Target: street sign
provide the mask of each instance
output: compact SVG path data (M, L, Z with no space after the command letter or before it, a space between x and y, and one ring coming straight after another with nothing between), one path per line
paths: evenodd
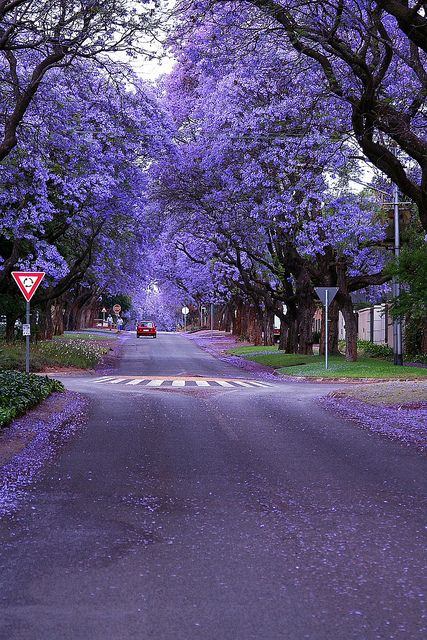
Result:
M337 287L316 287L315 289L316 293L320 299L325 308L325 369L328 369L328 308L330 304L333 300L339 288Z
M101 311L102 313L106 313L107 311L107 310L104 306Z
M329 307L339 289L338 287L315 287L316 294L317 294L323 305L326 305L326 300Z
M35 293L45 274L45 272L12 272L12 275L21 292L24 296L26 300L26 322L23 326L23 334L26 338L25 361L25 367L26 373L30 373L30 301Z
M12 272L12 275L21 292L24 296L27 302L29 302L35 293L43 278L46 272Z
M185 306L182 309L182 313L184 316L188 315L189 311L189 308Z
M116 315L118 315L120 313L121 309L121 305L117 304L116 303L113 307L113 310Z

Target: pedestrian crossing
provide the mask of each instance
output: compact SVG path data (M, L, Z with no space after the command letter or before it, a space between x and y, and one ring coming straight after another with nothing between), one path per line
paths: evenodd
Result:
M133 387L162 388L226 388L230 389L243 388L267 388L272 386L271 384L253 380L231 379L223 379L191 376L189 377L167 376L158 377L148 376L103 376L92 381L93 383L105 385L123 385Z

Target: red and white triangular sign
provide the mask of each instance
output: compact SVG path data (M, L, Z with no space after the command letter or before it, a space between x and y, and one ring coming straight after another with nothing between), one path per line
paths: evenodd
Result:
M45 272L12 272L12 275L16 283L20 289L26 300L29 302L35 293L45 274Z

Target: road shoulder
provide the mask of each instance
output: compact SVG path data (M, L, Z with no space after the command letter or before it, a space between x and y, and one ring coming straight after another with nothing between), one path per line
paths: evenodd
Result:
M8 427L4 427L0 432L0 517L12 514L29 495L31 487L47 463L52 462L65 444L86 422L86 400L77 393L68 391L61 393L53 393L39 405L24 416L12 422Z
M416 449L422 453L427 453L427 381L396 381L372 383L367 385L356 385L333 392L319 399L319 403L325 408L357 424L363 428Z

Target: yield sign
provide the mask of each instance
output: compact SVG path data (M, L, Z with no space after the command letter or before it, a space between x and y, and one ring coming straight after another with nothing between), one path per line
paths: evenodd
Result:
M333 300L335 296L339 289L338 287L315 287L316 293L323 304L323 305L330 304Z
M42 280L46 272L12 272L12 275L16 283L20 289L28 303L33 296Z

